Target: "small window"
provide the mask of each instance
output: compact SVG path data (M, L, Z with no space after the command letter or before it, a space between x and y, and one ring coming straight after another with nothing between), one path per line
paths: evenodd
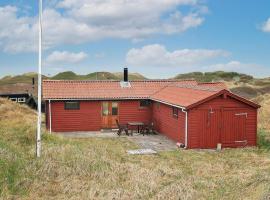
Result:
M178 108L174 107L172 107L172 111L173 115L174 118L178 118Z
M24 98L18 98L18 102L22 103L26 102L26 99Z
M118 103L117 102L113 102L112 105L112 114L113 116L117 116L118 114Z
M11 101L17 102L17 98L10 98Z
M140 103L140 107L149 107L150 105L150 101L148 100L141 100Z
M80 102L76 102L74 101L72 102L65 102L65 110L79 110L80 108Z
M160 107L160 103L158 101L156 104L156 107L159 111Z
M103 102L102 105L102 115L104 116L108 116L109 114L109 103L107 102Z

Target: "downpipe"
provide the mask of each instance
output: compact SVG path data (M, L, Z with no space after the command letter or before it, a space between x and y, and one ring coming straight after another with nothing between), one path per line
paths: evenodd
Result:
M183 108L182 107L182 112L185 113L185 142L184 146L185 144L184 149L187 149L188 141L188 115L187 111Z

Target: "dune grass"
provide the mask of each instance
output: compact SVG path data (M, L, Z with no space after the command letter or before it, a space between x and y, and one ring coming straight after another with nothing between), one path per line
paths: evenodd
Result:
M260 148L228 149L218 152L213 151L181 150L160 153L156 155L132 156L126 154L126 150L136 148L136 145L124 138L109 139L105 138L69 139L55 135L43 134L42 141L42 156L39 160L35 158L35 112L25 107L0 99L0 199L133 199L265 199L270 196L270 153L267 149L267 140L262 139Z

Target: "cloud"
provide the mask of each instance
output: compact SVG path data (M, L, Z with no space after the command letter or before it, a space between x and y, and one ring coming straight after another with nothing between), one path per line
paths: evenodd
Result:
M52 4L58 6L53 6L47 5L43 12L43 29L44 47L47 49L67 44L78 44L109 38L128 39L134 41L139 41L156 34L163 34L167 35L180 33L192 28L199 26L203 23L204 19L202 10L207 10L206 5L201 5L195 0L139 0L135 1L109 0L61 0ZM38 16L27 16L18 11L18 7L9 6L4 7L0 7L0 26L6 28L0 29L0 46L4 51L13 53L24 52L32 52L37 50L38 28ZM179 12L179 6L185 6L186 13Z
M270 34L270 19L269 17L267 21L263 23L262 27L262 31L267 32L269 32Z
M169 51L163 46L159 44L148 45L143 47L139 49L134 48L128 51L126 57L126 61L128 65L133 66L140 66L144 67L148 66L169 67L171 66L176 67L181 67L192 66L196 65L201 64L205 61L218 57L223 57L228 55L228 52L221 50L196 49L182 49L173 51Z
M200 15L201 11L191 12L185 15L181 14L176 8L179 6L186 5L193 7L197 4L197 0L149 0L125 1L105 0L101 1L85 0L64 0L59 2L58 7L66 9L67 15L78 22L85 23L90 28L99 32L98 36L101 38L109 37L114 38L120 38L136 40L147 37L151 35L160 33L165 34L170 34L182 32L186 30L200 25L203 21L203 19Z
M75 53L64 51L53 51L46 59L46 63L53 64L65 64L74 63L78 63L85 59L87 56L87 54L83 52Z
M98 59L103 58L105 57L105 53L101 52L103 53L97 53L93 56Z
M35 21L35 18L25 17L17 17L18 10L16 7L12 6L6 6L4 7L0 7L0 47L4 52L8 52L15 53L24 51L25 52L33 51L37 49L37 33L34 21Z

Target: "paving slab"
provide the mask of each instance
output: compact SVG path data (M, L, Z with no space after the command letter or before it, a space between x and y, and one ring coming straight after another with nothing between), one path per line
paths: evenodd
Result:
M153 134L149 135L145 135L143 136L142 134L134 133L133 136L122 135L119 137L123 137L138 145L140 148L145 149L151 149L155 151L166 151L175 150L177 149L176 142L170 139L164 135L160 134L153 135ZM86 132L75 132L55 133L65 137L72 138L90 138L94 137L101 138L119 138L116 131L109 131L105 130L107 131Z
M134 142L140 146L141 148L148 149L152 149L156 151L164 151L175 150L177 149L176 142L175 142L172 140L161 134L153 135L146 135L144 136L140 134L141 135L135 135L127 138L129 139L129 140Z

